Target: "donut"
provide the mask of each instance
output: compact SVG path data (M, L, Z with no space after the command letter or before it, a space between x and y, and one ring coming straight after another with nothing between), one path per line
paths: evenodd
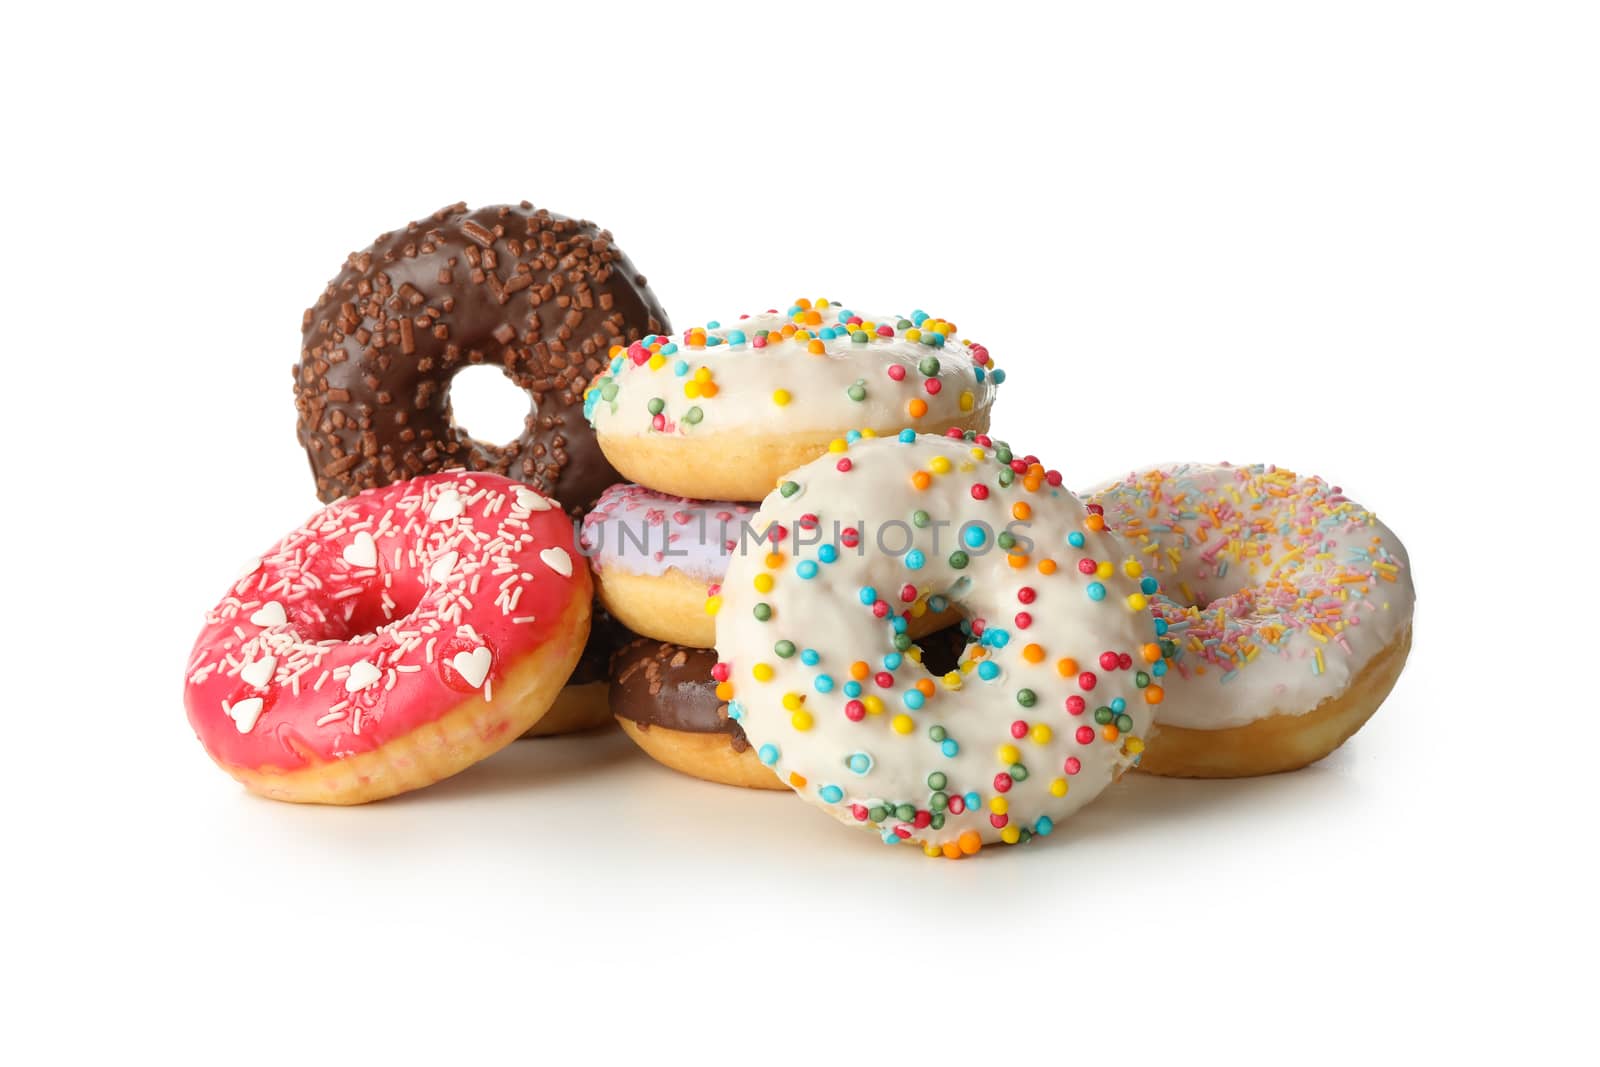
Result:
M731 556L746 552L764 553L774 550L773 538L783 535L782 527L758 530L750 523L756 512L755 506L725 501L702 501L662 494L627 482L609 488L583 520L580 545L590 561L600 601L634 632L670 643L709 648L715 643L715 623L706 609L708 598L717 593ZM910 622L913 638L954 623L959 617L948 613L921 613Z
M670 329L666 316L639 273L605 230L522 203L473 209L459 203L379 238L367 249L355 252L303 317L303 342L294 384L299 440L306 450L323 502L424 474L452 468L491 471L522 481L554 497L576 517L618 476L600 451L579 405L588 380L605 368L609 350ZM453 420L450 381L462 367L493 364L531 395L530 410L522 434L504 446L475 440Z
M711 782L753 788L781 790L786 787L755 757L739 725L728 717L728 703L716 696L717 683L711 678L717 655L710 650L639 638L620 648L613 660L609 706L624 731L651 757L673 769Z
M1110 526L1134 544L1145 571L1160 579L1160 591L1152 600L1171 652L1170 698L1159 710L1159 730L1145 752L1139 769L1157 774L1190 777L1237 777L1294 770L1329 755L1363 725L1393 688L1410 648L1414 595L1409 561L1400 540L1371 513L1322 480L1270 466L1183 464L1145 469L1087 494Z
M457 472L433 475L361 493L325 508L249 565L207 616L186 668L185 702L189 721L212 760L252 791L277 800L338 804L364 803L424 786L458 772L515 739L543 716L571 672L588 633L592 585L574 544L571 522L551 500L498 474Z
M983 346L958 339L954 325L916 310L908 316L861 316L837 303L800 299L785 310L744 317L729 327L713 322L675 338L657 335L614 347L608 371L595 379L585 397L585 409L608 460L630 480L661 492L699 499L760 500L788 471L825 453L830 441L852 426L889 434L905 427L935 433L951 428L986 430L997 386L1005 379Z
M735 556L715 600L718 692L762 761L799 795L849 825L873 829L885 843L916 842L927 855L961 858L992 842L1021 843L1045 834L1092 799L1138 759L1162 692L1156 668L1163 660L1148 596L1154 586L1123 541L1037 461L983 435L937 437L906 431L888 439L852 434L829 445L829 454L788 474L792 490L768 495L757 518L789 529L785 554ZM909 615L941 608L959 608L973 637L958 668L936 678L910 655Z
M754 506L724 501L701 501L658 493L633 484L620 483L607 489L583 520L579 544L591 563L599 600L633 632L667 642L707 649L714 643L714 621L704 610L708 589L721 582L730 556L740 550L741 539L750 550L760 550L760 534L747 525L756 510Z
M614 652L634 636L597 603L593 607L588 638L571 675L546 713L522 736L526 738L544 737L583 732L611 726L613 719L608 698L610 662Z
M715 783L782 791L786 786L757 758L738 723L727 716L728 703L717 696L713 673L717 660L715 651L638 637L619 649L612 662L611 709L624 731L651 757L673 769ZM906 652L938 676L957 668L969 637L960 626L950 626L922 638Z

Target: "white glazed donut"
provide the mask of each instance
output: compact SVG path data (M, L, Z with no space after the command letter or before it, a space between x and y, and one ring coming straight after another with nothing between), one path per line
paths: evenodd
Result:
M887 842L916 841L928 855L959 858L990 842L1017 843L1045 833L1092 799L1137 759L1160 691L1152 670L1161 660L1146 590L1127 546L1038 463L986 438L918 436L907 431L894 438L839 440L827 456L795 471L763 504L756 525L775 523L786 531L781 552L734 556L716 606L720 691L760 758L799 794L849 824L870 826ZM980 642L968 647L960 669L935 680L924 670L905 633L907 614L944 608L945 597L967 615Z
M1398 538L1369 511L1323 480L1268 466L1182 464L1140 471L1087 494L1092 506L1102 506L1106 522L1132 543L1146 570L1161 581L1155 604L1172 655L1167 699L1158 715L1160 726L1140 769L1179 776L1231 777L1295 769L1328 754L1358 729L1383 701L1401 671L1409 648L1414 596L1408 557Z
M805 300L725 325L714 322L676 337L654 336L615 350L608 373L597 377L585 395L585 409L607 458L631 480L659 491L701 499L757 500L769 493L780 475L822 454L829 441L854 426L887 435L908 426L924 433L954 428L985 431L997 386L1005 379L983 346L958 339L954 324L916 310L908 315L861 315L836 303Z

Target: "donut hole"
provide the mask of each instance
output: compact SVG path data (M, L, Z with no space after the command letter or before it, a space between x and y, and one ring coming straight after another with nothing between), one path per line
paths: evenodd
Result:
M1182 607L1191 608L1203 613L1221 612L1231 617L1240 618L1247 616L1274 613L1267 598L1260 595L1262 591L1252 586L1242 589L1215 594L1197 590L1191 595L1185 596L1178 590L1162 590L1168 599Z
M501 366L486 364L466 366L454 376L449 385L448 403L453 423L460 432L484 445L503 448L515 442L527 429L527 422L533 411L532 395L513 381Z
M361 595L342 601L339 608L328 613L322 633L316 635L318 639L344 641L375 633L409 616L420 606L422 590L410 588L410 583L397 582L391 587L390 596L392 605L385 614L383 599L376 595Z
M1159 591L1165 598L1184 607L1192 607L1202 612L1221 610L1233 615L1247 614L1256 609L1258 601L1271 601L1273 594L1261 582L1266 580L1266 575L1256 576L1244 568L1235 568L1226 574L1208 573L1182 581L1163 581ZM1277 572L1273 587L1286 588L1293 584L1293 572Z
M919 638L915 643L920 647L922 655L921 664L933 677L940 677L958 669L969 645L976 643L976 639L972 636L969 620L962 623L944 628Z

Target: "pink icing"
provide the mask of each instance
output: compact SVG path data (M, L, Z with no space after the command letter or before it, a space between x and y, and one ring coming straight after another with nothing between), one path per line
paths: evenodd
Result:
M190 722L211 756L226 766L291 769L371 751L443 716L474 694L493 701L493 688L516 662L551 639L573 598L591 596L590 579L574 545L572 522L544 496L498 475L453 471L368 491L323 509L253 564L208 614L187 666L185 701Z

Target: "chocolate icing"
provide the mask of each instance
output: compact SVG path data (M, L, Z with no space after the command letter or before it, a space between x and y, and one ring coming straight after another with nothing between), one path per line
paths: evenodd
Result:
M603 608L597 599L593 605L589 637L567 685L581 685L607 680L610 672L610 661L615 652L634 635Z
M294 377L299 439L306 448L321 500L328 501L369 488L452 467L494 471L523 481L555 497L575 518L620 477L605 459L582 412L582 394L591 378L606 368L610 347L671 330L665 313L608 231L522 203L469 210L460 203L378 238L370 248L353 254L303 318L303 346ZM504 447L476 441L454 424L449 397L449 380L463 367L480 363L501 366L514 382L530 392L532 408L521 436Z
M613 658L610 706L614 715L630 720L645 730L652 726L697 733L721 733L729 735L730 745L738 753L749 747L742 729L727 715L727 703L716 696L716 685L710 674L718 659L715 651L639 638L622 647Z

